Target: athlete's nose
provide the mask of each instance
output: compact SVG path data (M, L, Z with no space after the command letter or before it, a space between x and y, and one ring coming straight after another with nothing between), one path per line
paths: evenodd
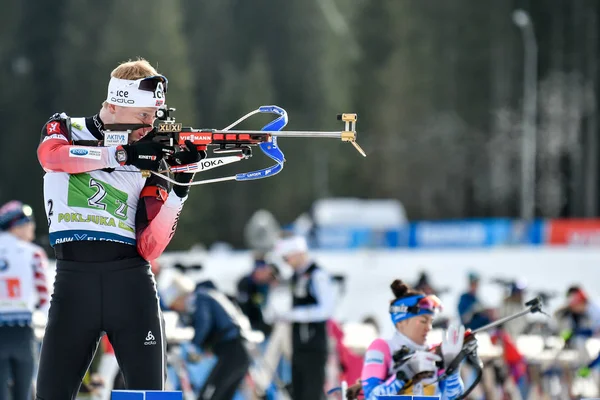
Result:
M155 116L154 115L150 115L146 117L145 117L143 122L150 125L153 125L155 118Z

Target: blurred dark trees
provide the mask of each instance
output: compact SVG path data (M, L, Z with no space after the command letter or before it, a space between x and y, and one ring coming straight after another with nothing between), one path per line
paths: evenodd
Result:
M278 176L261 181L241 183L230 182L193 188L171 249L184 249L197 242L227 241L242 247L243 226L255 209L269 208L283 225L291 222L320 197L399 198L411 219L519 216L521 126L524 79L524 44L520 29L513 23L512 12L519 7L530 13L539 46L536 215L542 217L598 216L598 44L600 3L594 0L417 1L407 0L288 0L283 2L228 0L205 2L187 0L131 2L77 0L31 1L8 0L0 17L0 114L3 124L1 201L18 198L30 203L37 213L40 237L46 235L41 171L35 152L42 124L53 112L64 111L73 116L93 115L104 98L110 71L120 62L142 56L170 78L169 106L177 108L176 118L188 126L221 128L262 104L276 104L286 109L291 117L287 129L338 130L337 112L359 112L359 142L369 155L365 160L348 145L331 140L281 139L280 144L286 155L286 167ZM258 154L251 160L211 175L263 167L269 162ZM257 117L241 127L258 129L268 120Z

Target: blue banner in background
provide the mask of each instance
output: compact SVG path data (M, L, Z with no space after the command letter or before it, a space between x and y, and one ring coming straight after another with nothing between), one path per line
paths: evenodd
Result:
M532 223L525 223L508 219L476 219L474 220L440 221L430 222L419 222L410 224L409 248L444 248L475 247L507 246L516 245L536 245L542 243L542 221L536 221Z
M315 230L310 241L312 247L323 249L393 248L409 248L422 249L445 248L476 248L498 246L541 245L545 243L545 230L546 222L542 220L537 220L530 222L498 218L499 219L481 219L415 222L393 229L380 230L361 227L322 227Z
M531 222L513 221L512 226L512 243L518 245L541 245L545 243L544 233L546 224L545 220L535 220Z
M314 246L323 249L342 249L365 248L385 248L406 247L408 243L408 229L382 230L374 230L366 228L334 227L325 227L327 228L316 229L314 237Z
M511 229L509 220L492 220L488 221L478 220L471 221L454 221L424 222L411 224L409 247L428 248L451 247L485 247L498 244L506 241Z

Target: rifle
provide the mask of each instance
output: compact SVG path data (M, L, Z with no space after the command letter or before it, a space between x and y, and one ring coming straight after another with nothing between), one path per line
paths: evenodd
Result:
M184 126L171 115L176 109L165 106L157 110L153 130L142 140L151 140L158 141L173 147L184 147L186 141L190 141L200 150L205 151L210 148L214 155L228 154L220 157L210 157L193 164L170 166L160 171L142 171L143 176L148 177L153 174L176 185L188 186L220 182L229 180L244 181L267 178L280 172L283 168L285 157L277 142L278 137L301 138L337 138L345 142L350 142L363 157L367 155L356 142L356 130L357 114L348 113L338 114L337 119L345 123L345 129L341 131L281 131L288 123L288 113L282 108L274 105L261 107L245 115L223 129L196 129ZM259 147L264 154L276 162L273 166L259 170L229 176L186 183L179 183L167 176L168 173L194 173L201 172L250 158L254 146ZM134 130L151 126L146 124L105 124L104 144L126 144L128 135ZM230 129L257 113L271 113L279 116L259 130L234 130Z

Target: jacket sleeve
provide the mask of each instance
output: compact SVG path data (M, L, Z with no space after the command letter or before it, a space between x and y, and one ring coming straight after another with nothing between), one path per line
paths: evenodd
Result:
M469 295L465 293L460 296L459 302L458 309L461 321L464 325L470 323L474 316L477 310L478 306L476 299Z
M33 252L32 263L34 278L35 291L37 295L37 308L46 314L49 307L49 297L48 284L46 272L48 267L48 259L44 250L36 246Z
M446 379L440 382L439 386L441 394L441 400L454 400L464 392L464 385L462 380L460 376L460 372L458 370L455 374L451 375Z
M406 383L397 379L395 375L387 376L392 360L388 344L382 339L375 339L368 348L366 352L361 377L361 379L365 400L377 400L378 397L384 395L397 395Z
M207 296L201 293L197 295L195 300L194 321L194 334L193 343L199 347L202 349L213 325L213 317L211 311L211 305L210 303L211 299Z
M71 135L68 127L66 121L67 116L63 114L56 114L43 126L40 142L37 151L38 160L43 168L47 172L64 172L72 174L80 173L107 168L114 168L120 166L115 157L116 147L102 147L76 146L71 144Z
M176 229L183 206L187 196L183 198L178 197L172 190L168 193L168 188L160 178L153 176L148 178L140 196L141 196L136 213L136 229L137 249L139 254L146 260L153 260L159 257L164 251L170 242L175 233Z

